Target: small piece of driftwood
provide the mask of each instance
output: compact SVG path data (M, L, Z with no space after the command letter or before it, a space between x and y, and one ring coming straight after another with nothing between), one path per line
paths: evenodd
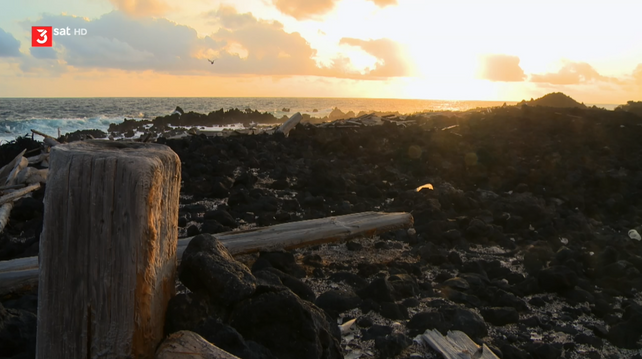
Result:
M411 214L403 212L395 213L371 212L363 212L354 214L279 224L274 226L255 228L250 230L221 233L215 235L228 249L232 255L238 255L280 248L288 249L350 239L360 236L370 236L396 229L413 227L413 218ZM5 279L13 272L20 271L29 279L38 278L38 257L29 257L0 262L0 295L22 289L22 284L18 282L5 283ZM187 246L193 237L178 239L176 254L179 262Z
M0 187L0 191L12 190L15 189L24 188L25 186L25 184L16 184L14 185L9 185Z
M18 183L29 184L42 183L42 184L46 183L48 173L48 169L43 169L39 170L35 168L31 167L26 167L19 172L15 180Z
M55 139L54 137L44 133L37 130L31 129L31 132L38 135L42 136L46 138L50 138Z
M0 234L4 229L9 220L11 210L13 209L13 202L9 202L0 206Z
M45 137L43 141L47 146L52 147L56 146L60 144L55 138L51 136L36 130L32 129L31 130L32 133Z
M19 154L10 162L4 166L0 170L0 185L4 185L11 181L10 174L18 172L14 170L22 164L22 159L26 149Z
M160 345L154 358L157 359L239 359L239 358L219 348L206 340L194 332L183 330L169 335Z
M277 132L281 132L287 136L290 130L291 130L301 121L302 117L302 116L299 111L293 115L277 129Z
M437 329L429 329L422 335L416 336L415 341L426 344L439 353L446 359L499 359L485 344L481 347L469 338L468 335L461 331L448 331L447 335L443 336Z
M22 157L8 176L5 184L10 185L17 184L15 183L20 183L17 178L20 172L28 166L28 160L24 157Z
M0 197L0 205L2 205L6 203L15 201L15 200L20 198L27 194L40 188L40 183L36 183L27 187L11 192Z
M28 161L30 165L36 164L40 163L49 157L49 154L43 152L38 155L30 157L27 158Z

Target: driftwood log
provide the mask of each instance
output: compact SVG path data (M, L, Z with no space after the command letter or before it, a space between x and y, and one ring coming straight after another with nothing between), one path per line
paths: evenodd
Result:
M291 130L301 121L302 117L302 116L299 111L292 116L277 129L277 132L281 132L285 134L287 136L290 130Z
M190 331L179 331L168 336L161 344L156 354L155 359L241 359L236 356L229 353L217 347L200 336L200 335Z
M447 335L443 336L437 329L427 329L424 334L416 337L415 341L428 345L433 349L442 355L444 359L461 359L465 358L486 359L500 359L484 344L481 346L477 345L473 340L469 338L467 334L461 331L448 331Z
M24 168L22 160L26 150L24 150L14 158L11 162L4 166L0 170L0 185L4 186L10 182L20 170L20 167Z
M0 233L3 231L9 220L11 210L13 209L13 202L7 202L9 203L5 203L0 206Z
M34 191L40 188L40 183L36 183L27 187L13 191L0 197L0 205L11 202L22 197L26 194L30 192Z
M165 145L100 141L91 140L52 147L49 177L46 190L43 229L40 240L40 268L38 290L38 313L36 357L40 359L87 358L152 358L162 337L167 302L174 293L180 178L180 159Z
M360 236L368 236L396 229L413 227L413 218L411 214L402 212L398 213L364 212L354 214L288 223L242 231L236 231L216 234L215 236L227 247L231 254L236 255L279 248L290 249L299 247L349 239ZM13 291L25 289L37 282L38 274L38 257L29 257L6 261L0 261L0 295ZM177 254L178 261L193 237L178 239Z

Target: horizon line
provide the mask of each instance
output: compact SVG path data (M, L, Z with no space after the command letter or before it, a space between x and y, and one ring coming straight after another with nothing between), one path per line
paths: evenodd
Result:
M453 100L439 99L409 98L397 98L375 97L332 97L286 96L62 96L58 97L48 96L20 97L8 97L0 96L0 99L90 99L109 98L116 99L139 98L198 98L203 99L207 98L216 99L234 99L257 98L292 99L335 99L358 100L390 100L413 101L432 101L455 102L513 102L518 103L522 101L530 101L526 99L518 100L484 100L462 99ZM618 105L627 103L590 102L584 105Z

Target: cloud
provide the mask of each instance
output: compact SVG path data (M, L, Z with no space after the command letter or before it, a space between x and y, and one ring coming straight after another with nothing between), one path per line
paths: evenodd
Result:
M272 0L273 5L284 14L291 16L298 20L317 19L331 11L340 0ZM380 7L392 6L397 4L397 0L368 0Z
M380 7L383 7L397 5L397 0L371 0L373 3Z
M642 86L642 63L639 63L635 69L634 68L633 75L634 80L638 85Z
M56 59L58 56L55 50L51 47L31 47L29 50L31 55L35 58L38 59Z
M114 69L128 71L150 71L179 75L194 75L213 74L229 76L236 75L262 75L274 77L293 76L310 76L361 79L378 79L409 75L400 45L389 39L365 40L342 38L339 44L357 47L377 58L377 63L364 73L355 73L349 58L336 59L329 67L322 67L316 63L317 52L298 32L288 33L280 22L257 19L250 13L238 13L233 7L221 6L218 10L204 14L209 22L219 27L216 32L201 38L193 28L175 23L163 18L133 18L119 11L113 11L93 20L63 15L48 15L35 21L40 24L45 23L55 28L69 28L72 36L54 36L52 49L30 49L31 55L20 67L26 72L55 68L57 74L69 66L78 69ZM75 29L86 29L86 35L73 35ZM21 24L28 30L36 22L26 21ZM213 66L205 60L217 58Z
M366 74L370 77L398 77L412 75L408 65L404 57L404 53L403 49L399 44L392 40L384 38L373 40L364 40L352 38L342 38L339 43L345 45L358 47L378 59L376 67Z
M297 32L289 33L285 32L281 23L277 21L268 21L256 19L250 14L240 14L228 7L221 7L213 16L212 20L222 26L212 37L227 44L217 55L221 59L214 64L213 70L226 73L259 74L276 76L289 75L312 75L319 74L320 70L313 59L317 53L303 37Z
M168 5L161 0L110 0L116 9L126 14L139 17L150 16L158 16L166 14L170 9Z
M558 72L542 74L535 74L531 75L530 82L545 83L556 85L572 85L584 83L589 83L598 81L611 82L617 82L616 79L600 75L592 66L584 62L578 62L564 61L563 65Z
M19 50L20 46L20 41L14 38L12 34L6 32L0 28L0 57L19 57L22 55Z
M520 61L519 57L502 54L492 54L483 56L481 60L481 71L479 77L482 79L489 80L495 82L516 82L523 81L526 77L523 70L520 66Z
M337 0L272 0L273 5L282 13L293 17L298 20L314 19L331 11L334 7Z
M127 70L154 70L164 72L187 72L202 69L206 61L195 56L204 51L222 48L225 44L208 37L200 38L193 28L176 24L165 19L144 18L140 19L131 18L118 11L114 11L91 21L77 17L61 15L43 17L38 23L46 23L56 28L69 28L72 33L77 29L87 29L87 35L53 36L53 48L58 53L58 57L69 65L84 68L109 68ZM51 58L51 54L38 54L32 51L35 58ZM36 23L25 22L25 27L29 28Z

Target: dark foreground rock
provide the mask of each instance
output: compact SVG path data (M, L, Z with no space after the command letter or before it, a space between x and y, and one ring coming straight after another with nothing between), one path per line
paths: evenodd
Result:
M260 293L238 304L230 316L230 324L246 338L253 340L266 346L279 358L285 359L308 358L333 359L344 358L337 339L333 336L325 315L320 309L308 302L302 300L288 290L271 290L266 287L264 292Z
M214 237L210 235L199 235L192 239L184 253L180 267L179 276L182 283L196 293L201 293L209 295L210 300L218 305L226 307L236 303L252 295L256 287L256 279L246 266L234 260L225 247Z
M218 240L210 235L199 235L192 239L184 253L179 270L181 282L193 293L179 294L170 301L165 328L167 334L181 330L192 330L225 350L244 358L300 358L327 359L342 358L342 353L336 333L336 324L328 322L325 312L311 303L316 299L313 291L297 278L271 266L271 263L284 270L297 273L293 268L303 270L294 260L291 253L282 252L264 253L258 258L264 260L266 267L257 269L258 280L245 265L235 260Z
M36 325L37 319L35 313L19 309L7 309L0 302L0 357L5 358L35 358L36 330Z

